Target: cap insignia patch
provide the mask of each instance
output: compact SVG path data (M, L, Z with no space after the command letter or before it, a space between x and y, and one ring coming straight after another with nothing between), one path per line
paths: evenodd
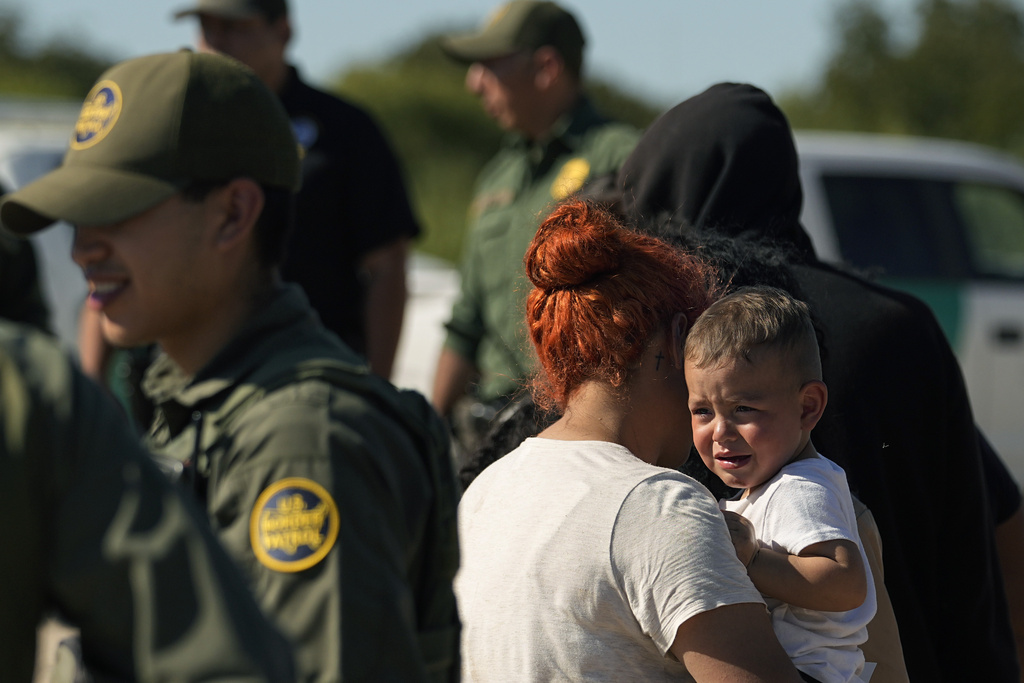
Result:
M115 124L121 112L123 101L122 93L116 83L107 79L96 84L88 94L82 108L72 136L71 145L72 149L85 149L94 145L104 138Z
M304 478L287 478L268 486L257 499L250 517L250 542L256 558L269 569L282 572L298 572L314 566L326 556L335 544L340 526L340 518L336 504L328 492L315 482Z
M590 163L584 158L574 158L567 161L562 167L551 187L551 196L556 200L562 200L581 189L590 172Z

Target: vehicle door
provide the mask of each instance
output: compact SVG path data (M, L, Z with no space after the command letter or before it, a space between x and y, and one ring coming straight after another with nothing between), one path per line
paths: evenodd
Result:
M1020 483L1024 481L1024 243L1024 183L944 173L930 175L924 168L916 171L887 168L831 168L809 164L803 177L809 202L805 216L810 232L819 234L824 258L832 256L863 270L881 283L916 294L931 306L960 360L977 421Z

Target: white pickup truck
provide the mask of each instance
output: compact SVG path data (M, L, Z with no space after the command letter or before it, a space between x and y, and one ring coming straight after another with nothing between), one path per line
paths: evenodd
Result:
M805 198L802 219L823 261L842 261L875 273L879 282L911 292L930 303L958 356L967 382L976 420L1020 483L1024 483L1024 167L1017 160L981 146L958 142L874 135L800 132L796 135ZM909 393L908 400L929 400Z

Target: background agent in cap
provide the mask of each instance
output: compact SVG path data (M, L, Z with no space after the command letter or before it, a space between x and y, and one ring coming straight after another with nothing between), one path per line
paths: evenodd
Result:
M158 409L147 442L159 462L194 489L225 548L243 568L262 608L295 644L300 680L428 680L448 680L457 669L458 626L451 583L457 564L454 485L441 423L418 393L401 393L370 371L363 360L322 327L298 285L281 283L277 274L300 170L297 146L286 115L276 97L243 64L223 56L182 52L125 61L103 74L87 98L63 166L2 200L0 219L8 230L27 234L61 218L76 226L73 256L90 283L89 306L100 315L104 336L121 347L156 342L164 352L148 370L143 387Z
M555 3L515 0L497 9L479 32L446 38L441 47L453 58L469 65L465 87L478 96L486 112L510 135L496 156L481 170L471 208L469 238L461 268L462 290L454 305L446 339L437 367L432 403L443 415L452 415L456 431L466 448L472 451L476 430L486 430L486 418L508 401L534 369L534 357L523 327L524 300L529 288L521 262L540 222L554 204L579 189L588 178L616 170L635 145L638 132L623 124L610 122L596 111L582 92L581 74L584 37L575 17ZM473 379L478 381L470 399L461 400ZM484 415L484 420L462 417L466 415Z

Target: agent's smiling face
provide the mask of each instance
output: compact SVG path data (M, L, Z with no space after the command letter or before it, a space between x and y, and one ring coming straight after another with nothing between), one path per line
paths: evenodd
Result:
M101 313L103 336L115 346L131 346L159 342L167 350L187 342L195 335L203 334L221 299L216 288L217 270L211 257L215 249L217 216L212 201L191 202L178 194L133 217L114 224L76 227L72 258L82 270L89 285L88 307Z
M689 395L688 404L691 416L694 444L706 466L730 487L749 489L757 487L771 478L786 464L798 457L808 442L810 429L805 422L805 390L788 370L778 353L757 351L751 355L752 362L742 359L729 360L717 366L697 369L689 360L684 366Z

